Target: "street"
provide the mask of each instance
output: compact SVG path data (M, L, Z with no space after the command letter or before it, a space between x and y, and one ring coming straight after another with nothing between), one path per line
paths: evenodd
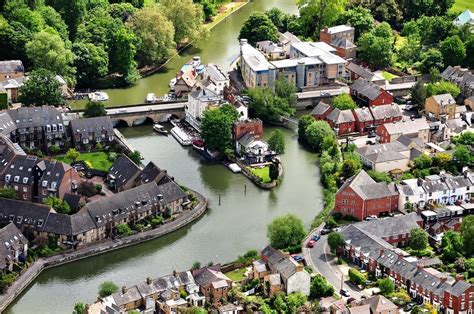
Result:
M331 253L327 241L327 235L324 235L318 240L313 248L303 248L303 253L307 263L315 272L324 276L330 284L335 287L335 292L339 293L341 286L341 277L342 273L335 257ZM358 300L362 297L359 289L348 282L347 273L344 276L343 288L349 290L351 296Z

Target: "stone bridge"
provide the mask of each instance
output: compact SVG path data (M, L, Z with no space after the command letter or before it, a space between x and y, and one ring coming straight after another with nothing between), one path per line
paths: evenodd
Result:
M185 102L176 102L172 103L152 104L139 105L127 107L122 107L110 109L107 109L107 115L110 116L114 125L121 124L125 124L128 126L140 125L148 121L153 123L160 122L164 122L172 118L184 118L185 114L184 109L187 103Z

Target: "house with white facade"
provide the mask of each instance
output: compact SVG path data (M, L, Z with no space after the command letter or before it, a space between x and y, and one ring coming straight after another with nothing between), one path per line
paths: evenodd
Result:
M217 66L217 65L210 63L205 68L204 78L201 83L203 87L214 92L219 95L223 95L224 87L230 85L228 75Z
M270 150L268 143L266 142L258 136L251 132L248 132L240 138L235 142L235 149L238 155L242 158L249 164L254 164L263 163L271 160L275 154L274 152Z
M185 108L186 120L192 127L199 131L200 131L201 121L205 110L219 108L222 98L215 92L206 88L200 88L190 93L188 97L188 102Z

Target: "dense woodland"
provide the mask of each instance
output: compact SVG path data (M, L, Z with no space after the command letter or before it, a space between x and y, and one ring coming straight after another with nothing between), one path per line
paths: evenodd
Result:
M0 0L0 60L21 59L28 71L42 69L64 76L70 86L85 87L132 85L140 76L137 69L161 64L177 52L178 48L207 34L203 23L216 14L217 5L226 0L160 0L158 5L150 1L138 0Z

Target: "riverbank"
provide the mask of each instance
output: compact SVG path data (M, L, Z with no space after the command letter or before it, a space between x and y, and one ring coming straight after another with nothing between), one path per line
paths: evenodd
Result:
M4 294L0 295L0 313L2 313L41 273L44 270L61 265L123 248L158 238L182 228L197 220L205 213L208 206L208 199L197 192L189 190L195 194L199 200L199 202L194 209L186 211L174 220L159 227L122 238L98 243L72 251L66 252L45 258L40 258L29 266L15 281L7 290Z

